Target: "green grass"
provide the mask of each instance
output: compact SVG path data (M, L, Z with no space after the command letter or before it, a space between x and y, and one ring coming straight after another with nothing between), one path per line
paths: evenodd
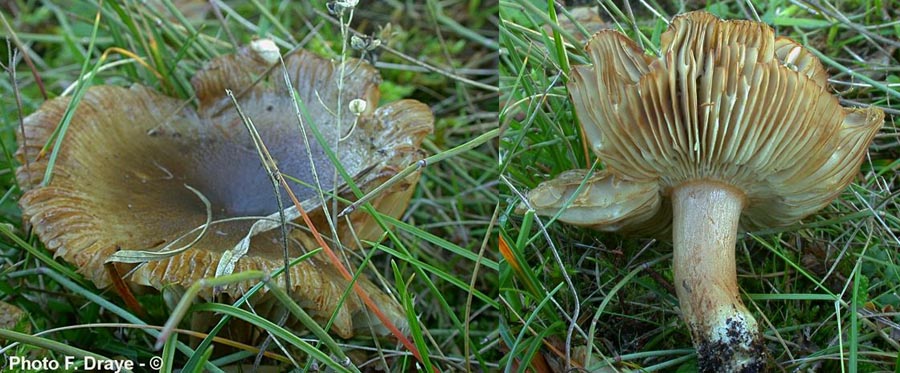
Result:
M898 258L900 219L897 199L900 144L895 118L898 108L897 41L900 35L895 1L849 1L834 7L825 1L817 13L801 2L631 2L632 8L617 8L618 1L580 1L594 6L608 26L620 30L647 49L655 50L668 19L683 11L704 9L724 18L762 20L775 28L778 35L786 35L814 49L831 76L831 88L845 106L877 105L886 112L885 124L875 139L854 183L833 204L795 225L741 234L737 243L738 280L745 303L759 321L770 353L769 362L786 370L841 371L897 371L900 367L900 312L900 262ZM592 231L514 211L526 191L570 168L601 168L603 163L587 150L565 86L570 67L587 62L581 48L588 27L556 27L551 20L568 20L571 8L548 10L546 1L502 1L501 6L501 141L501 236L509 248L501 265L502 339L509 354L500 362L503 369L584 367L606 371L694 371L697 367L689 333L680 318L672 280L670 243Z
M0 81L2 111L0 177L4 190L0 197L0 300L24 309L27 321L0 335L0 349L19 341L4 354L63 361L65 356L95 355L147 363L153 356L162 356L164 367L211 371L252 367L258 355L244 348L225 356L188 342L189 324L178 319L217 311L270 330L284 350L270 343L267 350L281 357L263 359L261 364L308 370L321 365L339 371L367 370L384 364L391 371L404 371L423 364L437 370L495 370L502 353L498 347L497 252L490 250L498 203L495 139L497 135L497 2L486 1L364 2L354 10L352 22L328 13L326 1L298 2L256 0L219 2L218 10L193 15L167 0L153 9L137 1L11 1L0 7L4 23L0 31L9 42L0 46L5 75ZM425 358L421 364L393 338L376 339L363 335L345 341L322 334L299 335L229 304L212 303L190 307L189 298L175 311L167 307L180 299L164 300L162 294L150 293L137 296L147 316L136 316L111 289L96 289L61 259L55 259L23 224L17 201L21 192L14 178L16 139L22 118L36 111L44 101L66 94L77 98L88 85L139 83L174 97L189 99L192 94L190 79L210 58L232 52L259 36L274 39L283 52L299 46L332 59L355 57L375 61L382 78L382 104L409 97L427 103L436 115L435 130L423 144L432 162L420 170L422 176L408 211L398 220L381 217L393 227L384 242L364 254L370 264L361 271L396 296L416 325L408 337ZM382 47L355 49L349 46L349 35L375 36ZM207 287L220 281L261 278L259 273L243 273L197 285ZM301 320L303 310L283 296L280 301ZM172 332L179 336L157 346L157 334ZM345 356L353 362L342 366Z

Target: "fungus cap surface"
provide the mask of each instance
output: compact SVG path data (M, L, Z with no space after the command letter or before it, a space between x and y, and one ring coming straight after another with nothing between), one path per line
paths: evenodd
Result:
M189 286L197 280L213 276L222 253L232 248L259 217L278 212L278 205L269 176L226 90L233 91L243 112L251 119L282 174L301 180L288 182L323 236L331 236L316 186L320 186L331 209L330 191L337 189L342 198L354 200L325 151L330 148L363 193L374 188L408 165L422 159L421 141L432 130L433 118L427 105L407 99L377 109L379 75L368 63L356 60L345 61L345 78L340 99L336 88L341 65L302 51L284 58L295 92L305 105L303 120L307 138L304 142L293 100L280 67L269 70L272 60L245 48L238 53L213 59L192 81L199 107L139 85L130 87L98 86L89 88L76 108L62 140L49 184L42 185L49 158L37 156L62 119L70 98L52 99L25 120L24 138L20 139L18 179L25 192L20 201L24 216L47 247L78 267L79 271L101 288L111 284L103 263L116 250L157 250L207 221L205 204L184 185L194 187L210 201L214 223L198 243L182 254L138 266L125 280L159 289L168 286ZM349 297L341 308L338 303L349 283L320 254L291 268L292 292L303 307L320 321L338 312L333 329L346 338L365 326L360 321L374 318L359 317L365 308L355 295ZM256 269L270 274L284 265L280 231L275 230L253 237L248 255L238 261L234 272ZM377 241L383 232L366 212L360 211L337 223L337 234L346 246L355 247L358 241ZM419 176L416 172L371 201L374 207L385 215L397 217L405 210ZM399 305L363 277L359 283L398 324L406 325ZM289 254L293 259L316 247L306 227L295 226L290 232ZM346 105L355 98L367 101L367 109L355 116ZM238 296L254 284L240 283L222 288L230 296ZM135 265L118 264L120 274L128 273ZM326 144L319 144L312 130L319 130ZM293 205L282 190L283 206ZM336 111L341 110L341 123L336 122ZM275 280L284 287L284 275ZM180 241L182 246L196 236ZM211 290L201 294L211 299Z

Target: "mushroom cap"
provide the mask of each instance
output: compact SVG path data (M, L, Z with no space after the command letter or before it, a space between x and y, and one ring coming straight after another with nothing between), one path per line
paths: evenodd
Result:
M630 220L642 228L654 225L665 231L671 221L670 190L689 181L706 180L728 184L741 190L746 199L741 221L743 230L791 224L827 205L852 181L874 136L883 123L883 111L873 107L862 109L841 107L837 99L827 91L826 73L816 57L788 38L776 38L772 29L763 23L747 21L723 21L705 12L691 12L676 17L661 38L661 56L657 58L644 54L638 45L619 32L607 30L596 33L585 48L593 65L575 67L568 86L576 112L592 151L605 162L607 172L619 180L615 188L658 189L657 202L645 202L636 210L623 209L615 221ZM530 200L543 198L531 193ZM592 220L585 225L598 226ZM604 193L594 189L595 196Z
M111 284L103 262L118 249L155 251L206 222L206 206L185 185L195 188L211 202L213 223L205 236L190 249L176 256L139 265L117 263L119 274L131 273L124 280L158 289L169 286L187 287L203 278L213 277L222 253L240 241L259 217L277 212L278 204L271 182L226 89L233 91L243 112L251 119L283 175L288 175L289 184L324 237L332 235L315 186L320 185L331 208L330 190L338 190L342 199L355 200L326 154L329 147L363 192L370 191L408 165L422 159L421 141L433 128L433 117L427 105L407 99L377 109L379 74L366 62L353 59L344 62L344 81L338 109L340 64L300 51L285 58L286 70L309 116L304 116L309 149L305 145L291 96L280 66L269 71L273 61L251 48L214 59L191 80L199 107L139 85L130 87L100 86L90 87L79 102L59 148L49 185L41 185L50 157L38 155L62 119L71 98L65 97L49 101L27 119L17 155L22 163L16 177L25 191L20 201L24 218L47 246L101 288ZM361 300L351 293L341 307L339 302L349 285L321 254L290 268L293 296L303 308L323 323L338 312L332 330L345 338L373 324L377 333L385 333L375 317L359 317L367 312ZM248 254L237 262L233 271L260 270L270 274L285 264L279 229L254 236ZM337 236L348 246L354 247L357 240L378 242L383 232L366 212L358 211L337 223ZM372 200L372 205L383 214L397 217L405 210L419 176L415 173ZM399 326L407 325L399 305L362 276L358 282ZM289 257L296 258L317 247L306 227L290 229ZM226 295L238 297L254 284L243 282L221 288ZM346 104L358 98L369 102L368 108L355 117ZM311 132L316 127L326 142L320 145ZM284 208L293 205L282 190ZM256 218L214 222L223 219L247 216ZM209 289L200 295L210 300L214 293ZM341 124L336 121L335 111L342 110ZM283 288L284 275L274 279Z
M559 213L559 219L573 225L585 226L604 231L618 231L626 228L629 232L647 231L652 233L658 226L642 227L642 223L653 221L653 216L661 207L657 183L642 183L624 182L606 170L599 170L591 175L590 170L576 169L564 172L552 180L541 184L530 192L529 205L540 215L553 215ZM559 212L559 206L566 206L570 199L572 203L565 209Z

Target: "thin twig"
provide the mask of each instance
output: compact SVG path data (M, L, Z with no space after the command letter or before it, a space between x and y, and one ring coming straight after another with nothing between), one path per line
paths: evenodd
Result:
M418 60L386 45L382 43L379 47L409 62L422 67L428 70L445 76L452 79L457 80L463 83L477 87L492 92L499 92L499 87L486 84L453 74ZM339 24L339 22L329 15L315 8L314 12L330 22L335 24ZM365 35L351 28L348 29L355 35L363 38Z
M278 208L279 226L281 235L284 267L285 275L285 291L289 298L293 290L292 281L289 270L290 266L289 247L287 229L287 220L285 214L285 210L278 181L280 171L277 166L277 162L272 156L263 141L257 129L250 118L246 116L233 93L230 89L226 89L226 94L231 99L234 106L245 127L248 131L260 161L266 171L271 183ZM258 367L263 357L262 351L266 350L269 343L273 340L273 336L269 334L261 345L260 352L257 356L254 362L254 367ZM284 313L280 318L276 324L282 327L286 322L290 313Z
M7 48L10 53L9 57L9 61L6 67L8 71L16 104L17 116L21 137L21 149L28 149L27 142L27 136L25 135L24 112L22 104L21 93L18 86L16 71L16 62L19 49L11 47L9 39L7 37ZM25 172L28 180L33 180L31 176L31 169L29 157L24 157Z
M22 51L22 55L24 60L31 71L43 99L47 100L49 97L41 77L27 52L24 45L12 29L3 13L0 11L0 21L2 21L3 25L6 30L7 34L11 36L13 42L18 50Z

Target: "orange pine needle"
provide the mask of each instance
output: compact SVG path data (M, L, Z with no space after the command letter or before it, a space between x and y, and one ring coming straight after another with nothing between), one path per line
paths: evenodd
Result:
M309 228L318 244L319 244L332 263L346 280L351 281L354 292L362 299L366 305L376 316L413 355L419 362L425 364L422 356L413 343L409 341L406 337L383 313L369 296L359 286L357 282L352 281L353 276L343 265L332 249L327 244L313 224L307 213L280 173L278 173L278 179L288 194L292 202L296 207L300 213L305 223ZM435 372L438 372L437 368L433 368Z
M116 292L122 299L128 308L132 310L135 314L141 318L146 318L146 312L140 304L118 272L115 263L105 263L104 265Z
M507 262L513 269L517 273L521 273L522 269L502 235L499 235L499 250L501 254Z

